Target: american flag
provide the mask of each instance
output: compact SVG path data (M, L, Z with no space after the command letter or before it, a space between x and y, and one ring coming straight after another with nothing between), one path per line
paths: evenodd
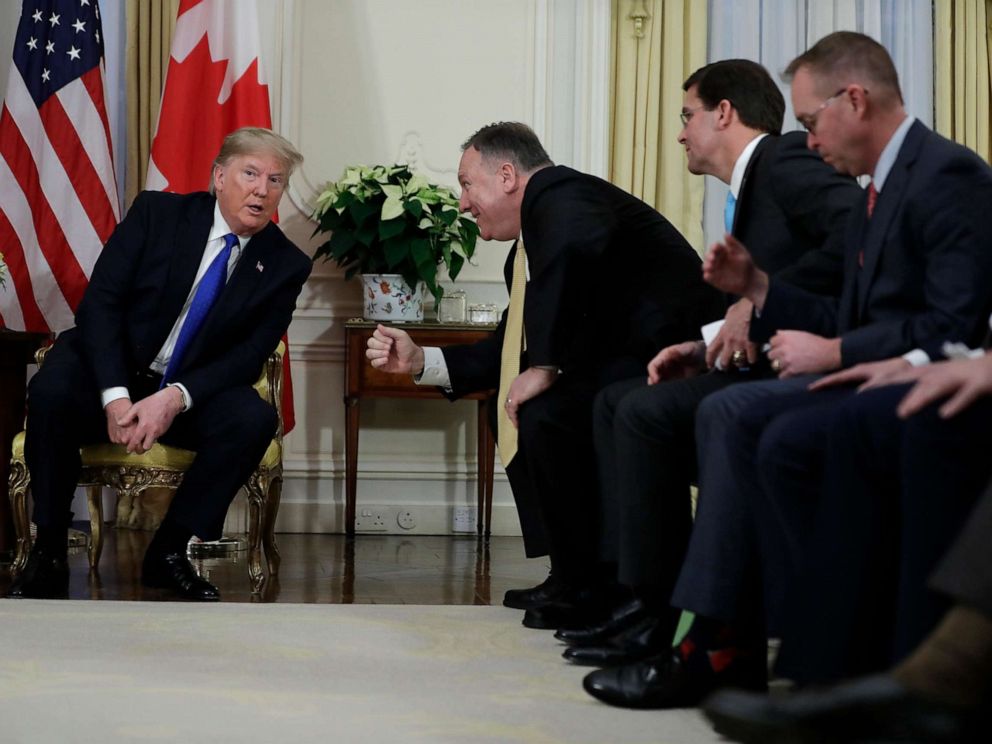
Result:
M59 331L70 327L97 256L120 216L104 87L103 39L97 0L24 0L0 120L0 253L4 254L10 281L0 292L0 327L38 332Z

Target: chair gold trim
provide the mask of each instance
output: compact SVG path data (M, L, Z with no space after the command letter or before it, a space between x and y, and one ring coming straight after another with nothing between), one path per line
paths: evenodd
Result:
M194 452L157 443L145 454L131 454L121 445L107 443L83 447L81 453L83 466L77 483L87 489L91 536L88 556L91 569L97 569L103 545L103 511L102 486L113 488L120 497L139 497L145 489L159 487L177 489L195 456ZM278 415L278 428L261 461L245 485L248 508L248 569L252 592L259 593L266 579L260 560L264 551L269 578L277 576L281 560L274 534L274 527L280 503L283 476L282 453L283 422L281 401L284 343L280 342L278 348L271 354L254 386L260 396L276 408ZM27 508L27 495L30 489L30 475L24 459L24 432L19 432L13 442L9 487L16 537L16 555L13 568L16 573L24 567L31 546L30 525ZM43 363L48 347L35 354L39 365Z

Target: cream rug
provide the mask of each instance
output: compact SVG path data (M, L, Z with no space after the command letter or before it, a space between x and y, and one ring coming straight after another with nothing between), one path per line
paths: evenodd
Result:
M383 605L275 605L0 600L0 740L6 744L57 742L265 742L269 744L304 742L566 742L570 743L640 742L691 744L720 741L696 711L627 711L600 704L581 691L581 679L587 670L565 664L550 632L529 630L520 626L521 613L500 607Z

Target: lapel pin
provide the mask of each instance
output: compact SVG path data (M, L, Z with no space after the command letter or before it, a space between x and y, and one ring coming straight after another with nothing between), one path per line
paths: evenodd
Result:
M256 270L261 273L264 269L264 268L263 264L259 261L256 265Z

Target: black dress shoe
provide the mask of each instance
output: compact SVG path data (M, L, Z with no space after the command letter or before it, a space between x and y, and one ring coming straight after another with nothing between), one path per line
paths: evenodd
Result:
M980 737L976 711L941 704L915 695L888 676L873 676L828 689L803 691L787 697L778 698L732 690L719 691L706 701L702 711L713 723L718 733L734 741L758 744L774 744L778 742L794 744L844 742L899 742L938 743L987 741L988 731Z
M176 552L162 555L146 555L142 569L142 583L149 587L171 589L184 598L199 601L216 601L220 599L219 589L198 575L184 553Z
M30 598L45 599L68 598L69 571L66 559L53 556L36 545L30 552L24 568L15 578L8 590L7 596L13 598Z
M560 599L546 604L533 607L526 610L522 623L525 627L539 629L580 628L603 622L609 615L614 603L612 596L600 588L564 589Z
M550 572L544 582L534 587L523 589L510 589L504 593L503 605L510 608L525 610L555 601L561 597L566 587L553 576Z
M561 628L556 632L554 637L571 646L592 646L602 644L640 622L646 615L644 603L640 600L635 599L614 610L604 622L580 628Z
M628 708L661 709L695 707L713 690L726 686L742 687L746 689L767 689L765 659L739 658L718 673L709 670L703 671L703 664L686 663L676 649L671 649L666 653L650 659L623 666L597 670L587 675L583 681L584 689L592 696L611 705Z
M649 616L644 616L640 622L620 633L602 646L573 646L564 650L563 657L576 665L603 667L623 665L653 657L671 649L676 625L667 619Z

